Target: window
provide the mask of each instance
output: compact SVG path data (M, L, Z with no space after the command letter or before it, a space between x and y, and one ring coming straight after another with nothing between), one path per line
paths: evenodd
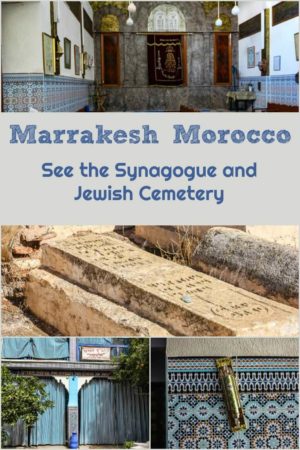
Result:
M218 32L213 36L215 37L214 54L214 78L215 84L226 85L231 85L231 34L223 32Z
M77 1L68 1L67 3L70 9L79 22L81 22L81 2Z
M84 26L85 30L89 33L92 38L93 36L93 24L92 20L89 16L87 12L83 8L83 18Z
M163 4L156 7L152 10L150 15L148 19L148 31L153 32L175 32L186 31L186 26L185 19L182 13L176 6Z
M158 11L155 15L154 20L154 26L156 30L165 30L167 27L166 22L166 18L164 14L162 12Z
M107 86L116 86L120 84L120 66L119 43L119 33L101 33L101 73L102 83Z
M276 4L272 9L272 25L274 26L298 16L299 14L299 5L298 1L283 1L281 2Z

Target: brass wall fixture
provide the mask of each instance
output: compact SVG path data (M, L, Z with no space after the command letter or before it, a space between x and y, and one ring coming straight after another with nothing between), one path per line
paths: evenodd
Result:
M226 406L230 427L232 432L235 432L243 430L247 428L243 411L241 403L236 379L233 370L232 366L232 362L230 358L221 358L216 360L216 366L218 370L220 384L223 392L223 396Z

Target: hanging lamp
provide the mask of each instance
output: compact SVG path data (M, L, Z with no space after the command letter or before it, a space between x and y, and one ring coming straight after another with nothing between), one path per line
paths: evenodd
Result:
M217 27L221 27L223 23L220 17L220 3L218 0L218 17L215 22L215 24Z
M133 24L134 23L132 18L131 17L130 13L129 12L129 16L126 22L127 27L128 26L132 26Z
M235 1L235 4L231 11L232 15L237 16L239 13L239 8L237 4L237 1Z
M136 11L136 7L134 3L133 2L129 2L128 9L128 11L130 14L134 14Z
M136 11L136 7L134 3L133 2L129 2L128 9L127 7L128 13L129 15L127 20L126 23L127 26L133 26L134 22L132 18L132 13L133 15Z

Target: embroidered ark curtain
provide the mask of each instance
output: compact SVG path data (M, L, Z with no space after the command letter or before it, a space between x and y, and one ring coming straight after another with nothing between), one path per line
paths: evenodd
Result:
M176 86L184 84L183 50L183 41L181 35L159 35L155 34L147 36L148 62L148 76L150 85L172 86Z

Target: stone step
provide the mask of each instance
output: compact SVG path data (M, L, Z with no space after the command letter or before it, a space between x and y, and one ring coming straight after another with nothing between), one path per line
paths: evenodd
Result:
M170 335L165 329L129 311L123 307L94 294L92 294L77 286L44 270L39 269L35 269L29 274L25 292L26 304L33 313L42 320L51 325L64 335L69 336L166 336Z
M292 336L298 334L298 314L296 309L256 295L186 267L148 253L127 242L121 241L112 236L88 234L83 236L75 236L60 242L43 244L42 249L42 265L90 291L119 303L134 312L168 329L174 335L226 335L249 336ZM191 302L187 303L190 297Z

